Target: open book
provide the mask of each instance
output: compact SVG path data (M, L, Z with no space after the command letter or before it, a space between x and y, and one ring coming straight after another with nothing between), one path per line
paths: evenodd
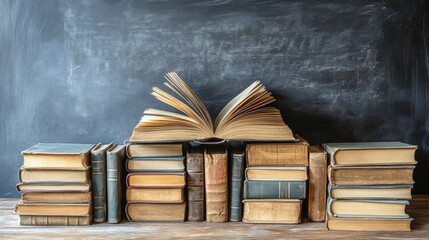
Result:
M291 130L283 121L279 110L273 107L265 106L275 101L274 97L265 88L259 81L256 81L233 99L225 106L213 122L206 107L196 95L176 73L170 72L164 77L168 80L164 84L178 96L176 97L156 87L153 88L152 96L178 110L183 114L154 109L146 109L140 121L134 129L128 142L146 142L203 141L241 140L252 141L294 141L295 139Z

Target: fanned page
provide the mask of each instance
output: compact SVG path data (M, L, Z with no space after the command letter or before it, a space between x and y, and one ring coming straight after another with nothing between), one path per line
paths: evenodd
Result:
M184 141L218 139L235 140L268 141L286 141L295 140L292 131L283 121L279 110L273 107L266 107L266 105L276 101L260 82L256 81L228 103L219 114L214 124L207 109L201 101L196 95L175 72L166 74L167 83L163 83L179 97L178 98L158 88L153 88L152 94L159 100L182 112L176 113L154 109L148 109L144 111L144 115L134 129L133 133L129 141L132 142Z

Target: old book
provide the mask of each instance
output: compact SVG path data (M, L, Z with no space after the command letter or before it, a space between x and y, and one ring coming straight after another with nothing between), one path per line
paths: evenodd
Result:
M91 166L90 159L90 151L94 145L90 144L79 144L57 143L39 143L34 146L22 152L24 162L22 166L24 168L28 168L39 169L41 168L45 170L50 169L80 169L84 170L90 166Z
M246 180L274 181L303 181L307 180L307 167L246 167L245 174Z
M204 205L205 200L204 195L204 149L202 145L199 146L190 146L188 150L186 155L187 175L188 211L188 215L187 217L188 221L204 221L205 210Z
M243 222L248 223L263 223L286 224L296 224L301 222L301 212L302 200L291 199L283 200L254 199L243 200L244 205L243 208Z
M19 172L19 180L22 182L85 182L91 179L91 174L90 167L84 170L80 169L56 170L30 169L25 169L21 168Z
M248 143L246 147L246 156L247 166L308 166L308 143L304 139L297 135L296 134L296 138L300 141L287 143L288 142L278 143L273 142L269 143Z
M244 180L244 198L247 199L306 199L306 181L274 181Z
M181 203L128 203L126 207L126 212L128 220L133 221L176 221L183 222L185 219L186 202Z
M23 203L89 203L92 201L91 192L25 192L23 193L22 194L21 199Z
M409 206L406 207L409 209L429 209L429 195L425 194L414 194L412 198L411 202Z
M340 185L372 185L395 184L413 184L413 171L416 166L379 166L357 167L340 167L328 166L328 179L330 183Z
M184 161L184 156L179 156L177 157L168 157L148 158L150 157L142 158L129 158L126 163L128 173L129 172L164 172L162 171L169 172L182 172L185 170Z
M138 158L143 157L141 158L152 157L178 157L183 156L182 143L176 143L158 144L160 143L152 144L144 144L132 143L128 143L126 147L127 152L127 156L131 158Z
M117 145L114 147L109 149L106 154L107 181L107 221L110 223L119 223L122 218L124 196L122 186L122 181L123 177L122 173L125 160L126 156L125 149L125 145Z
M17 184L17 189L18 191L23 193L34 192L53 192L57 193L70 192L89 192L91 189L91 182L89 181L87 182L82 182L84 183L78 182L79 183L59 182L60 183L54 182L39 182L25 183L21 183Z
M327 151L332 166L346 166L369 165L393 165L416 164L415 157L414 157L417 146L399 142L346 142L342 143L326 143L321 146Z
M134 202L135 203L183 203L186 199L185 194L185 190L182 186L182 188L127 188L126 193L126 199L128 203Z
M390 231L388 232L397 231L411 231L411 226L412 218L355 218L357 217L349 218L343 218L331 216L327 216L326 227L327 225L328 230L338 230L361 231Z
M204 157L205 182L206 200L206 222L224 222L228 221L228 167L227 163L228 159L227 155L227 151L224 145L220 144L221 145L209 145L205 146Z
M50 226L81 226L90 225L92 220L92 215L82 216L42 216L20 215L20 225L27 225Z
M107 214L106 191L107 187L106 186L106 152L114 145L110 144L99 144L91 150L92 179L93 206L93 221L97 223L106 221Z
M176 97L167 92L155 87L152 93L157 99L181 112L177 113L154 109L146 109L140 121L134 129L129 141L134 142L188 141L193 140L207 141L212 139L221 140L251 140L274 141L294 141L295 139L290 129L283 121L280 111L273 107L265 106L275 101L274 97L265 88L258 80L252 84L228 103L221 111L218 115L215 121L213 121L206 107L196 95L176 73L169 73L165 75L167 80L165 84L172 92L176 93L178 97Z
M328 198L327 209L327 214L332 216L341 217L372 217L395 218L409 218L409 215L405 213L405 208L410 202L406 200L365 200L367 199L359 200L340 200L336 199Z
M230 158L231 164L230 175L231 177L229 205L229 221L241 221L242 217L242 205L243 189L243 185L245 162L244 151L238 148L237 149L233 148L231 155L231 160Z
M311 221L325 221L326 209L326 204L327 172L327 155L325 151L318 146L309 146L309 157L308 182L309 188L307 204L308 219Z
M23 203L21 200L16 206L16 212L20 215L29 215L34 216L32 215L45 216L85 216L90 215L92 210L91 203L73 204L63 204L57 203L59 204L47 203Z
M411 191L414 185L402 185L398 184L392 185L341 185L329 184L328 188L328 192L331 198L338 199L389 199L393 200L397 199L408 200L412 200Z
M128 188L183 188L186 184L186 172L180 172L176 173L172 172L143 172L141 173L131 173L127 175L126 182Z

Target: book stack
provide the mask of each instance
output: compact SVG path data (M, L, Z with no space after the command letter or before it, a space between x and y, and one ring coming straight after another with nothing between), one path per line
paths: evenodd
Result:
M303 139L298 137L299 141L291 143L248 143L246 149L246 157L247 167L245 172L243 209L243 222L254 223L275 223L284 224L288 223L295 224L300 223L301 217L302 200L306 198L306 187L308 160L308 143Z
M147 144L127 143L127 149L128 159L126 165L128 173L126 180L127 189L126 190L126 214L129 221L185 221L186 199L185 193L186 181L186 175L182 148L182 144Z
M21 200L16 206L16 210L20 217L20 225L90 225L92 220L91 173L91 161L90 152L94 145L86 144L82 144L40 143L22 152L24 162L19 172L20 184L17 185L17 189L23 194Z
M330 163L328 170L328 178L329 182L326 225L329 230L386 231L410 231L411 219L404 209L411 199L411 190L413 186L413 172L416 162L414 156L417 146L407 144L399 142L363 142L361 143L327 143L322 145L329 155Z

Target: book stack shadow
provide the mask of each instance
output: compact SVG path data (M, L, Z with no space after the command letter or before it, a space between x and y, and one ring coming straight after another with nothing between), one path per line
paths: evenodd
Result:
M126 215L129 221L185 221L186 207L186 197L185 193L186 183L186 176L183 152L183 147L181 143L160 144L155 143L151 144L127 143L127 149L128 159L126 163L126 168L128 172L126 179Z
M328 154L331 163L328 169L328 181L329 179L326 224L329 230L385 231L409 231L412 219L405 210L411 199L411 190L413 186L413 172L416 162L414 156L417 146L407 144L399 142L363 142L361 143L327 143L322 145Z
M254 223L296 224L301 222L302 202L306 197L306 188L308 161L308 143L303 139L298 136L299 142L267 143L248 143L246 147L246 161L247 167L245 171L243 210L243 222Z
M91 171L90 152L93 147L91 144L58 144L40 143L22 152L24 162L19 172L20 183L16 187L22 194L21 200L16 206L16 211L20 217L20 224L23 225L90 225L92 221Z

